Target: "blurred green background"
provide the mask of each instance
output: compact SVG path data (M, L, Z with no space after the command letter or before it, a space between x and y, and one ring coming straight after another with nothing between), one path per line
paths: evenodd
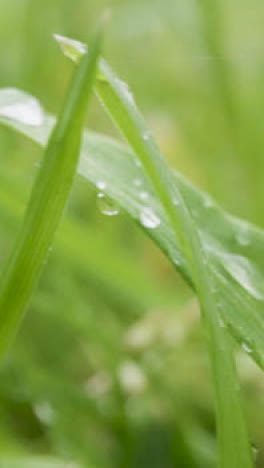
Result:
M77 176L64 221L55 244L23 325L8 358L0 369L0 468L86 467L91 468L202 468L216 467L216 446L214 408L204 333L200 326L198 305L191 292L148 238L122 213L116 217L103 216L97 206L95 191ZM113 16L105 40L104 54L121 77L129 83L141 108L170 164L212 195L231 213L264 227L263 151L264 147L263 117L264 97L264 4L258 0L125 0L112 2L101 0L0 0L0 87L19 87L37 97L49 112L57 114L73 67L62 55L51 35L57 33L87 41L105 7L111 5ZM2 265L13 243L42 154L39 148L6 129L0 128L0 256ZM257 467L264 467L264 380L262 374L241 350L236 350L252 443L256 447ZM119 136L97 101L93 99L86 126L107 134Z

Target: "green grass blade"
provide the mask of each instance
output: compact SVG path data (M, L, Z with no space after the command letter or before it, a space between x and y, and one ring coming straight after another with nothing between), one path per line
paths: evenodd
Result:
M100 73L96 81L96 87L97 93L113 119L122 132L140 160L162 204L188 263L201 305L208 333L209 349L215 388L217 423L220 443L219 458L219 465L223 468L246 468L252 466L252 455L238 389L238 383L232 351L227 333L220 325L221 311L218 305L215 293L218 287L217 282L211 276L210 264L191 215L183 197L180 188L174 183L172 174L137 109L133 98L126 85L119 80L105 62L101 60Z
M179 187L190 210L197 229L198 229L212 269L211 273L219 285L218 303L222 305L223 318L233 335L263 369L264 367L264 323L263 319L264 297L263 279L264 263L264 232L252 225L230 216L224 211L206 194L196 188L178 173L173 173L174 182ZM96 187L99 181L105 182L105 194L134 219L159 246L178 270L182 273L192 287L194 287L189 266L184 257L167 217L142 168L138 166L136 157L126 146L108 137L85 131L83 141L82 152L78 172L88 181ZM2 113L2 123L22 133L42 146L46 146L55 121L52 117L44 115L43 125L38 126L27 125L21 121L19 113L13 120ZM155 229L150 229L142 225L141 214L147 204L157 214L161 221L160 225ZM16 97L13 102L31 108L32 97L20 91L12 90ZM7 96L10 102L10 90L2 89L0 93L0 115L3 103L7 104ZM2 203L7 204L6 194L0 192ZM149 194L146 201L141 198L142 192Z
M41 271L68 199L79 158L81 135L88 99L91 93L92 87L94 81L101 40L101 35L97 35L91 50L91 54L82 60L75 73L60 116L49 141L45 154L43 164L39 171L30 196L22 228L11 256L6 267L3 272L0 293L0 349L2 356L14 335Z

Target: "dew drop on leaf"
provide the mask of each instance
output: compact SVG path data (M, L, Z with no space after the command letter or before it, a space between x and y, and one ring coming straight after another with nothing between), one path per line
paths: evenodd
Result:
M99 181L96 183L96 187L100 190L105 190L106 186L105 182L101 181Z
M241 345L244 351L249 354L252 353L253 349L252 351L252 347L250 347L247 343L243 342L242 345Z
M117 208L110 200L106 198L104 194L100 192L97 196L98 202L98 207L101 213L108 216L115 216L119 214L119 210Z
M143 226L149 229L153 229L157 228L160 224L160 219L154 212L150 207L144 207L140 213L140 221Z

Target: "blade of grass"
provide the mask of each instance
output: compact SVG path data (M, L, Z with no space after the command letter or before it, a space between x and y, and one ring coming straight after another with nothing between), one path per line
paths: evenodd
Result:
M167 214L176 237L189 264L193 280L195 284L208 334L208 342L215 390L217 423L219 439L219 465L223 468L247 468L252 467L252 454L243 412L232 347L226 330L221 325L221 313L217 300L217 286L211 274L209 262L196 228L179 186L174 183L171 172L167 165L141 115L136 106L132 95L124 83L118 79L103 59L100 63L100 72L96 81L96 91L110 115L130 144L143 166Z
M263 318L264 296L263 278L264 264L264 232L254 226L231 216L222 209L206 194L193 185L179 174L173 171L173 180L184 195L185 202L191 212L197 230L199 231L204 248L210 261L211 273L218 285L218 300L221 305L223 318L233 336L264 370L264 323ZM146 176L135 155L128 147L108 137L86 130L84 134L81 159L78 169L79 174L97 188L98 181L103 181L105 185L104 193L120 208L137 222L158 245L191 286L195 289L190 270L166 215ZM14 112L11 120L8 116L1 115L0 122L20 132L39 144L45 146L54 125L55 119L45 114L41 126L33 126L21 122L21 115ZM160 219L160 225L155 229L150 229L142 224L141 215L147 205ZM13 90L13 103L15 107L17 102L25 105L27 114L31 106L32 98L21 91ZM2 89L0 93L0 115L2 108L1 103L10 100L10 90ZM2 203L8 203L9 196L1 192ZM142 191L148 194L147 200L141 198Z
M74 75L60 115L45 152L43 164L36 178L27 207L23 224L13 251L3 272L0 288L0 352L2 357L14 336L40 274L69 196L79 157L82 130L87 105L87 101L90 96L95 76L101 41L101 33L98 33L91 48L91 54L82 59Z

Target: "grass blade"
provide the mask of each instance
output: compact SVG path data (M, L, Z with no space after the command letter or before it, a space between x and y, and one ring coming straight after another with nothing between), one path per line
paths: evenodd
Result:
M216 409L219 438L219 465L223 468L248 468L252 466L252 454L238 389L238 379L236 373L233 353L226 330L220 324L222 319L215 293L218 286L211 274L210 264L207 257L207 253L204 249L190 212L179 187L174 183L171 172L137 109L133 98L125 84L118 79L105 61L100 62L100 74L96 82L96 91L116 124L124 135L142 164L162 204L188 263L200 302L208 334L209 350L212 368L216 399Z
M83 58L75 73L60 116L49 141L45 154L43 164L35 181L27 207L22 228L11 256L6 267L3 272L0 293L0 351L2 356L14 335L41 271L51 245L69 195L78 162L82 129L88 99L91 93L94 80L102 35L98 34L91 49L91 55Z
M264 297L263 279L264 263L264 232L252 225L229 215L223 210L206 194L199 190L179 174L173 172L174 183L179 187L191 212L196 228L199 232L204 247L210 260L211 274L219 286L218 302L222 307L223 320L235 338L250 354L260 366L264 369L264 323L263 319ZM159 246L192 287L195 288L189 266L185 259L166 215L144 171L139 167L136 156L124 145L108 137L85 130L80 163L78 169L80 175L96 187L99 181L105 181L105 194L134 219ZM56 119L44 114L44 122L39 126L26 125L20 121L20 114L15 120L3 115L0 119L4 124L20 132L42 146L46 146ZM156 229L149 229L141 223L141 214L147 204L162 221ZM15 102L29 106L32 98L20 91L13 90L17 96ZM11 93L4 89L0 91L0 114L2 101L6 103L6 95ZM2 204L7 205L7 194L0 193ZM148 194L147 201L141 198L142 191Z

